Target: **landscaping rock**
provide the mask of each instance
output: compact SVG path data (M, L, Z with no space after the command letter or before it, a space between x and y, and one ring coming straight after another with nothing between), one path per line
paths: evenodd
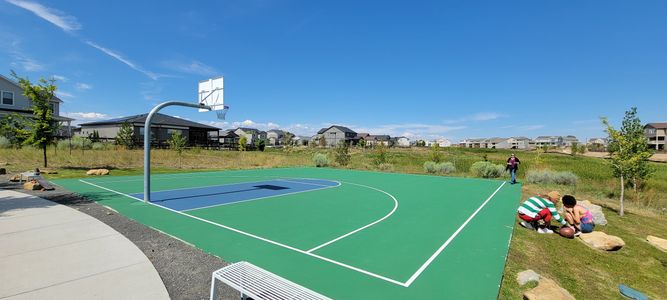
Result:
M540 275L534 271L530 269L518 273L517 276L517 282L522 286L529 282L534 281L539 281L540 279Z
M15 174L17 175L12 175L14 176L10 177L9 181L13 182L17 182L21 180L21 178L20 174Z
M42 190L43 188L43 186L39 184L36 180L31 180L24 183L23 188L27 190Z
M51 169L41 169L40 172L42 174L57 174L59 173L55 170Z
M523 295L524 299L529 300L574 300L575 298L566 290L561 287L554 281L550 279L546 278L541 278L539 282L538 286L530 290L526 291Z
M649 235L648 237L647 235L647 240L650 244L663 251L667 252L667 240L657 237Z
M94 175L98 176L107 175L111 172L107 169L92 169L86 172L87 175Z
M580 239L587 244L592 247L596 249L608 251L615 251L620 249L625 245L624 241L620 238L615 236L609 235L603 232L597 231L589 233L584 233L580 235Z
M602 207L598 205L593 204L589 201L588 200L584 200L582 201L577 201L577 204L579 204L590 210L593 216L594 222L597 225L606 225L607 221L603 212L602 211Z
M4 168L0 168L0 175L5 175L6 173L6 169Z

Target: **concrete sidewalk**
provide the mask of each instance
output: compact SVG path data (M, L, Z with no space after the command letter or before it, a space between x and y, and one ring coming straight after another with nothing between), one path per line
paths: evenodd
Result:
M110 227L96 219L75 209L33 196L8 190L0 190L0 299L169 299L168 294L159 275L149 260L133 243Z

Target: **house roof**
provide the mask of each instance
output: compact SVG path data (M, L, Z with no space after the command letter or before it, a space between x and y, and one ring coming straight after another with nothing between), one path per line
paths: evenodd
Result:
M500 143L508 140L508 138L504 138L494 137L495 138L491 138L490 137L489 142L494 143Z
M241 130L248 133L258 133L258 135L261 131L257 129L253 128L242 127L239 127L233 131L240 130Z
M660 122L658 123L649 123L644 127L651 127L657 129L667 129L667 122Z
M236 134L235 134L233 130L223 130L225 131L220 131L219 136L221 138L235 138L240 137Z
M268 130L267 133L269 133L273 132L278 134L279 135L284 135L285 133L285 131L276 129L271 129L273 130Z
M522 136L518 136L516 137L512 137L513 139L518 140L530 140L530 138Z
M373 140L380 141L388 141L392 138L388 135L369 135L368 138Z
M219 130L219 128L203 124L198 123L183 119L163 114L158 113L154 115L152 122L153 125L170 125L175 126L197 128L201 128L213 130ZM104 125L108 125L121 124L126 122L129 123L139 123L144 124L146 120L148 114L142 114L140 115L136 115L125 117L116 118L107 120L85 123L79 125L83 126Z
M0 79L2 79L8 82L13 85L22 90L21 86L15 81L1 74L0 75ZM62 103L63 101L56 96L54 94L54 98L50 100Z
M341 131L347 133L351 133L356 134L356 132L346 127L337 125L332 125L331 127L325 128L320 129L320 130L316 133L321 134L332 128L336 128Z

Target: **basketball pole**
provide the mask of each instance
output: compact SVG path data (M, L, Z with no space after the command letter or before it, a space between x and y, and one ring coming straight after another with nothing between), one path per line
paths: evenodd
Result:
M201 103L192 103L176 101L169 101L160 104L156 106L151 110L146 119L144 126L144 202L149 204L150 200L150 166L151 126L152 120L155 114L160 110L165 107L170 106L182 106L203 109L212 110L212 107Z

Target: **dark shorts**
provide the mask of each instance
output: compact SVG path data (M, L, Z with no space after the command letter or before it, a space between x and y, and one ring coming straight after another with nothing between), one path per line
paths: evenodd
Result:
M581 232L584 233L589 233L593 231L595 226L595 224L593 223L582 223L580 224Z

